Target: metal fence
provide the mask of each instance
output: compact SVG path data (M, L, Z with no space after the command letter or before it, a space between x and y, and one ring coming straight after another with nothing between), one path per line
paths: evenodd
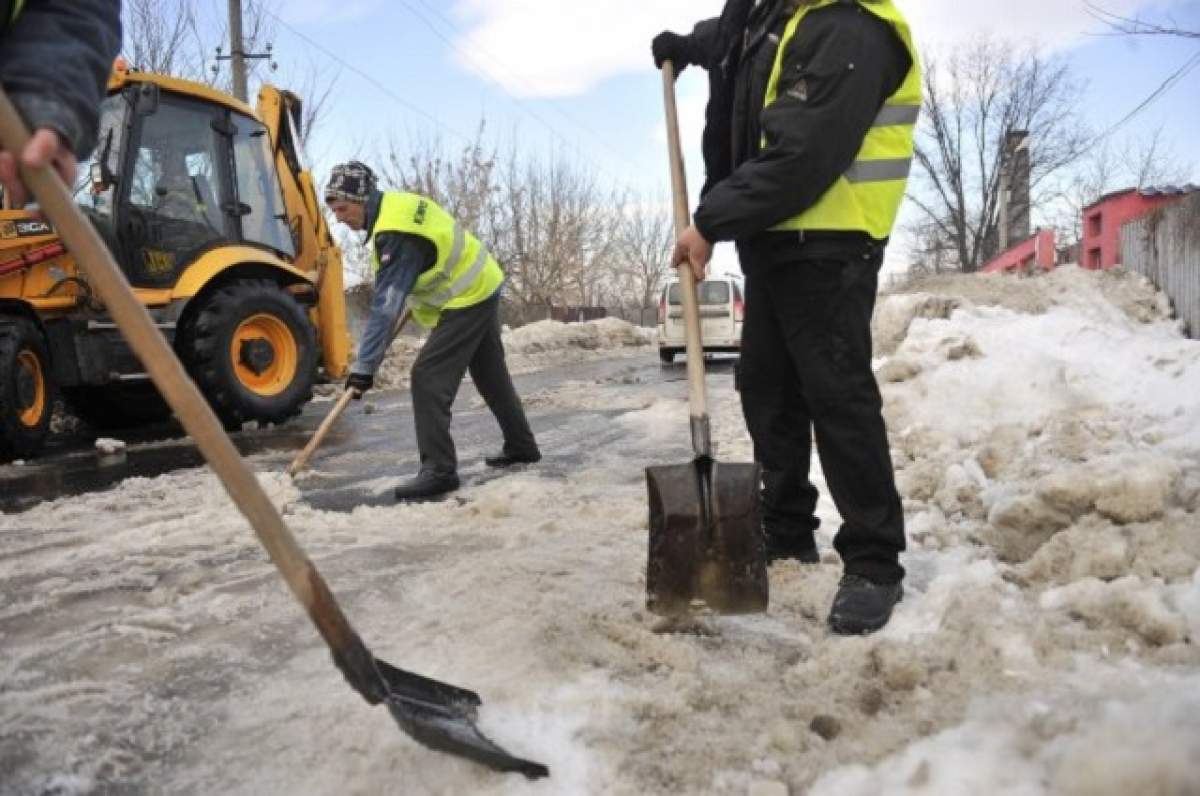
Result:
M502 301L500 309L501 322L513 328L538 321L549 319L564 322L577 322L594 320L606 317L615 317L643 327L654 327L657 322L657 304L644 307L630 306L561 306L531 305L522 307L508 301ZM346 290L348 324L354 340L360 339L370 313L370 308L373 292L370 283L362 283ZM404 334L419 335L424 333L417 324L409 323Z
M1126 223L1121 229L1121 250L1122 264L1126 269L1143 274L1171 300L1176 314L1186 324L1186 333L1194 339L1200 339L1200 193L1194 193L1181 201L1158 209L1140 219Z

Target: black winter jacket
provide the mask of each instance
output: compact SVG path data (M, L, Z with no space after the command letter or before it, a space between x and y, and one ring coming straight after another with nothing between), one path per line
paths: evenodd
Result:
M851 164L881 105L900 85L912 63L906 48L889 25L861 7L859 0L846 0L808 12L784 53L777 101L764 110L766 89L782 33L797 6L797 0L728 0L721 17L699 23L689 38L692 62L709 69L711 89L704 140L706 183L693 222L708 241L736 240L742 252L778 247L780 235L794 242L796 234L766 232L770 227L811 207Z
M104 96L111 65L121 46L120 0L29 0L13 26L0 34L0 82L31 128L46 127L57 131L79 159L86 158L95 146L99 105ZM0 0L0 20L7 20L11 12L12 0Z

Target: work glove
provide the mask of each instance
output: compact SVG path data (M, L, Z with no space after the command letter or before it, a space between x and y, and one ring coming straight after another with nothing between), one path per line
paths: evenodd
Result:
M677 76L690 62L689 55L690 47L688 37L669 31L665 31L655 36L652 42L652 54L656 68L661 69L663 64L667 59L672 61Z
M364 393L373 387L373 375L369 374L357 373L351 372L348 377L345 384L345 389L355 391L354 399L360 399Z

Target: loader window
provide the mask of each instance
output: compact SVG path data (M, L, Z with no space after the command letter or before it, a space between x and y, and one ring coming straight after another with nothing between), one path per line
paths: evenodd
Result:
M237 129L234 144L235 182L238 200L243 206L242 225L243 237L246 242L261 244L289 257L295 257L295 249L266 128L260 122L232 113L232 120Z
M220 204L219 153L223 151L222 142L212 125L213 113L211 107L164 94L156 111L142 119L139 139L130 159L127 202L131 280L136 285L171 285L184 267L211 245L228 240L224 216Z
M123 149L128 102L123 95L111 95L103 101L100 111L97 144L90 158L80 165L74 193L76 202L96 223L110 225L113 213L115 189Z

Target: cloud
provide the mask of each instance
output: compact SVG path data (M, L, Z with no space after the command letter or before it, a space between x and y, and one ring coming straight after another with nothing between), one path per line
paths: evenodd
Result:
M459 62L463 67L501 85L509 93L523 97L559 97L583 94L604 80L617 75L642 71L651 65L650 38L667 28L687 33L697 20L720 13L721 0L613 0L578 3L567 0L464 0L455 7L458 24L466 33L456 42Z
M458 62L466 69L500 85L506 91L519 97L558 97L582 95L601 82L614 76L645 70L650 61L649 42L662 29L688 32L697 20L720 13L722 0L612 0L578 3L567 0L459 0L453 11L456 26L462 33L456 42ZM920 46L963 43L984 32L1018 41L1035 40L1052 49L1070 48L1104 28L1090 13L1082 0L898 0L898 4L908 14ZM1094 0L1104 10L1124 15L1170 7L1168 0Z

